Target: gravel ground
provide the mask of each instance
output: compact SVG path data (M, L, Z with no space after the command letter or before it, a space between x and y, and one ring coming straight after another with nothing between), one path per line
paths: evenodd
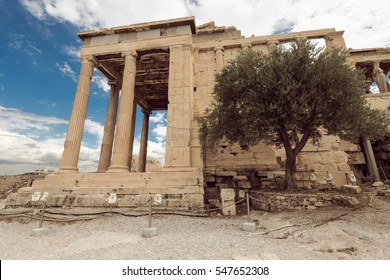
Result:
M390 200L377 197L374 201L374 207L368 207L353 211L349 208L334 208L321 210L275 213L253 212L251 218L257 225L256 231L252 233L242 231L242 224L248 221L245 216L225 217L221 216L199 217L192 217L173 215L157 215L153 217L153 227L157 227L158 235L145 239L140 233L148 226L148 217L130 217L114 214L101 215L91 220L72 222L55 222L45 221L43 226L48 228L47 232L40 236L32 236L32 230L38 226L38 221L24 217L0 220L0 259L16 260L25 259L90 259L94 260L107 259L163 259L167 260L178 259L186 260L191 259L357 259L390 259ZM83 209L60 210L64 212L97 211L97 209ZM274 231L264 234L268 231L291 225L296 225ZM350 213L332 221L328 221L345 213Z

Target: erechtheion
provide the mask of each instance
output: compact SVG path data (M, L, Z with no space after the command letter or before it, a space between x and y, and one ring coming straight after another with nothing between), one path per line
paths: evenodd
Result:
M163 194L163 206L187 209L202 209L212 196L216 186L227 188L233 184L239 188L261 188L262 182L270 173L281 174L284 153L270 146L260 144L246 151L237 146L223 143L215 154L203 152L199 143L196 118L204 113L205 109L211 102L210 94L213 89L215 74L240 52L249 48L266 52L273 46L288 43L298 38L323 41L326 48L343 48L349 51L348 62L353 66L366 69L366 77L377 83L380 93L366 95L372 106L387 109L390 104L390 86L385 77L390 70L390 49L347 49L342 32L332 28L263 36L244 37L235 27L220 27L211 22L197 27L193 16L177 19L143 23L91 31L80 32L78 36L84 43L81 52L81 68L61 162L58 172L48 175L45 180L34 182L33 187L21 189L17 195L9 199L8 204L24 204L34 191L49 191L52 197L51 204L59 207L66 203L76 206L102 206L106 204L107 194L116 193L118 197L118 206L135 206L144 204L148 194ZM327 174L332 174L335 186L346 184L346 174L354 172L357 177L362 177L367 168L375 178L377 171L369 139L364 139L359 143L350 143L333 136L325 136L319 146L307 145L298 160L297 186L310 182L309 177L314 171L318 180L324 180ZM91 78L96 68L108 79L111 90L107 108L105 127L97 173L81 174L77 168L90 90ZM145 171L147 148L149 117L154 110L167 110L167 123L165 165L160 171L151 172ZM129 172L132 161L136 105L142 107L143 117L141 143L138 172ZM370 84L366 89L369 94Z

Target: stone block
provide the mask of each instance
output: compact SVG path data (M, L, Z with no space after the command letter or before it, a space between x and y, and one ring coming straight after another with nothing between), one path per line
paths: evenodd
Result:
M318 202L315 202L314 206L319 207L323 207L324 205L324 203L320 201L316 201Z
M390 197L390 190L384 190L383 193L384 191L384 196L389 197Z
M245 222L243 225L243 230L246 231L252 232L256 230L256 224L252 222Z
M234 181L245 181L249 178L246 176L236 176L234 179Z
M390 144L385 144L381 146L384 151L389 152L390 152Z
M306 209L309 210L314 210L318 207L311 205L309 206L307 206Z
M384 187L384 183L379 181L375 182L372 184L372 187Z
M378 190L376 195L379 196L384 196L385 194L384 190Z
M216 176L227 177L236 177L237 175L238 174L234 171L216 171L216 175L215 173Z
M156 235L157 235L157 228L152 227L150 228L145 228L142 233L142 236L146 238L152 237Z
M338 170L341 171L350 171L351 169L349 164L345 163L339 163L338 165L337 163Z
M343 193L357 194L361 193L361 188L360 186L352 185L343 185L340 190Z
M222 211L224 215L236 215L235 195L235 193L234 189L221 189L221 195L222 207Z
M251 188L251 186L250 182L245 180L246 181L241 180L237 182L238 189L239 188L243 189L247 189Z
M351 165L366 164L366 161L363 153L361 152L352 152L354 153L349 153L350 158L349 159L348 164Z
M223 189L227 189L228 188L228 184L224 183L217 183L215 184L216 188L218 188L222 190Z
M204 178L204 182L215 182L215 177L213 176L205 176Z
M336 196L334 197L334 201L338 204L346 206L352 206L359 205L360 203L357 199L356 197L353 197L341 195L340 196Z
M361 149L359 145L357 144L352 143L344 140L340 140L339 146L340 150L347 152L353 152L360 151Z
M228 188L225 188L221 189L221 200L224 201L233 201L234 203L235 197L235 193L234 189Z

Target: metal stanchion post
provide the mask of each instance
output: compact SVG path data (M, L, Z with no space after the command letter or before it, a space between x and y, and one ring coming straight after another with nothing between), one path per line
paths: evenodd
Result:
M250 207L249 194L249 190L246 194L246 198L247 210L247 214L249 222L251 220L250 215Z
M45 208L46 202L44 199L41 212L41 216L39 222L39 227L37 228L42 228L43 221Z
M252 232L256 230L256 225L255 223L251 221L250 212L250 201L249 190L247 190L246 193L246 200L247 208L248 222L245 222L243 225L243 230L246 231Z
M152 208L153 198L154 197L150 196L149 215L149 228L152 228Z
M34 236L39 236L45 234L48 230L48 228L46 228L42 227L43 223L44 213L46 205L47 200L50 194L48 192L44 192L41 196L41 193L37 192L36 194L35 192L32 198L32 202L36 202L41 201L42 203L42 207L41 214L39 222L38 228L33 229L32 234Z
M153 227L152 226L152 210L154 197L151 193L150 195L149 202L149 208L148 223L149 227L144 229L142 233L142 236L147 238L150 237L155 236L157 233L157 229Z

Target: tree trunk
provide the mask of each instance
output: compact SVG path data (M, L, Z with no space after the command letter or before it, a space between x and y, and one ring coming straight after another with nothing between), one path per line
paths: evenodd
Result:
M295 188L295 183L296 163L296 157L292 151L291 152L287 152L286 150L286 154L285 173L285 178L283 183L283 187L284 189L288 189L290 190Z

